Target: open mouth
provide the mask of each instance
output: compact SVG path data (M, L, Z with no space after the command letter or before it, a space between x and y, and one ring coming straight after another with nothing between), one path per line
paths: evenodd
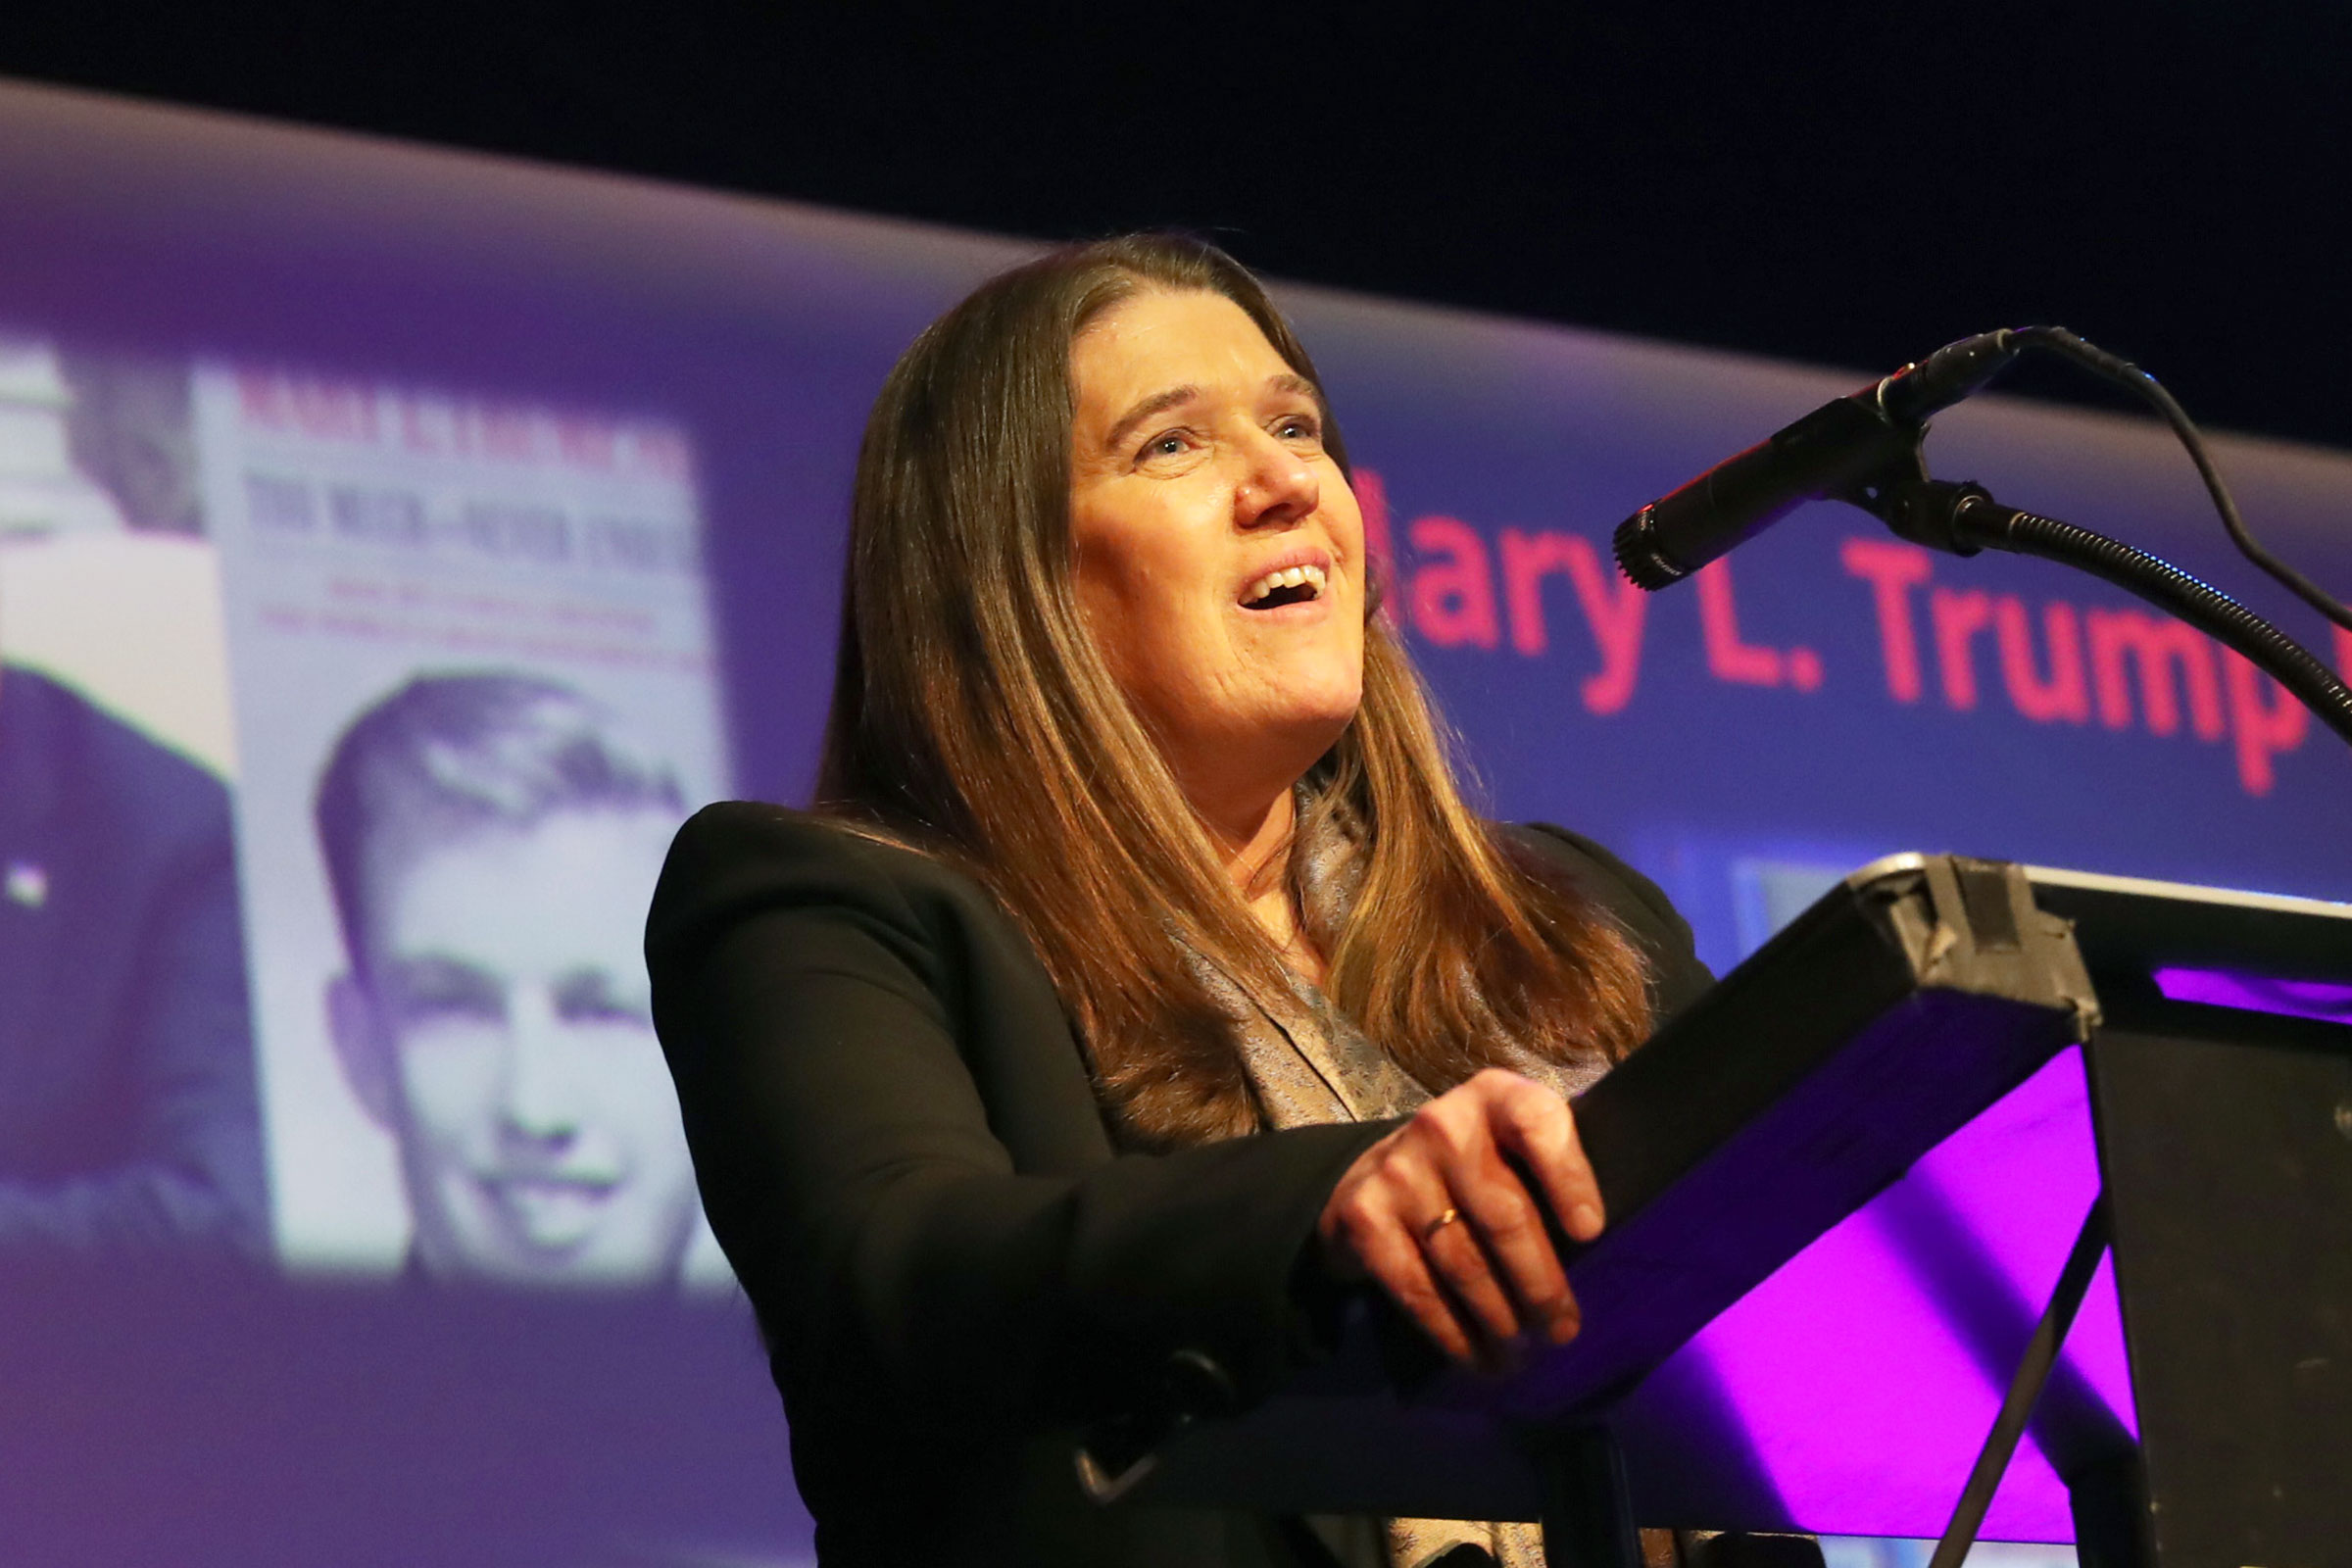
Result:
M1263 611L1290 605L1311 602L1321 597L1328 585L1324 567L1309 564L1294 566L1268 573L1250 584L1242 594L1241 605L1245 610Z

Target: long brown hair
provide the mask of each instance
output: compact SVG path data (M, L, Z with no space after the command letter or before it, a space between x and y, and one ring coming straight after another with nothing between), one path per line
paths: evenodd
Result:
M1283 960L1237 892L1164 760L1107 672L1076 605L1069 515L1072 343L1095 317L1143 289L1206 290L1234 301L1296 371L1320 386L1308 356L1254 277L1218 248L1185 236L1134 235L1059 250L993 278L923 332L891 372L868 419L857 471L840 654L817 791L818 808L939 854L978 877L1025 929L1083 1031L1105 1103L1130 1142L1164 1148L1252 1131L1257 1113L1228 1021L1187 961L1187 947L1237 978L1279 989ZM1433 1093L1453 1085L1517 1046L1554 1059L1623 1055L1648 1025L1642 965L1627 940L1589 902L1523 865L1463 804L1426 697L1402 650L1368 606L1361 709L1309 777L1310 813L1338 813L1360 842L1361 884L1338 928L1308 930L1326 959L1329 998ZM1335 424L1324 439L1345 472L1348 463Z

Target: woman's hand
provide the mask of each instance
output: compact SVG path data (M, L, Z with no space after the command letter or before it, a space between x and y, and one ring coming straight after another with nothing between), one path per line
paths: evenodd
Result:
M1580 1147L1570 1106L1556 1092L1524 1076L1492 1067L1422 1106L1405 1125L1356 1157L1326 1203L1316 1227L1329 1263L1346 1278L1371 1277L1453 1358L1494 1366L1508 1360L1510 1341L1534 1332L1562 1345L1577 1334L1582 1319L1544 1221L1546 1205L1571 1238L1583 1243L1598 1236L1605 1222L1596 1183Z

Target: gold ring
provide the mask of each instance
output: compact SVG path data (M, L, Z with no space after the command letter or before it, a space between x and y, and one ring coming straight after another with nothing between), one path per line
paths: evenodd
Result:
M1449 1206L1423 1227L1421 1231L1421 1238L1425 1245L1434 1238L1437 1233L1446 1227L1458 1221L1461 1217L1458 1208Z

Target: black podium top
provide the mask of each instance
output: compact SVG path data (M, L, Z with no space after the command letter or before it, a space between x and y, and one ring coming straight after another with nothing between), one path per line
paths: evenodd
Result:
M1874 862L1833 889L1658 1037L1578 1100L1579 1123L1612 1218L1608 1232L1569 1259L1587 1329L1503 1381L1437 1368L1403 1332L1367 1307L1333 1359L1247 1417L1190 1428L1165 1446L1131 1487L1138 1500L1241 1504L1289 1511L1536 1518L1542 1494L1528 1447L1546 1431L1604 1418L1622 1445L1642 1524L1921 1537L1938 1533L2099 1179L2078 1053L2111 993L2124 1005L2170 1002L2277 997L2324 1010L2332 981L2352 1014L2352 906L1908 854ZM2102 1442L2130 1428L2131 1396L2114 1295L2103 1272L1984 1530L1989 1539L2071 1540L2065 1493L2037 1443Z

